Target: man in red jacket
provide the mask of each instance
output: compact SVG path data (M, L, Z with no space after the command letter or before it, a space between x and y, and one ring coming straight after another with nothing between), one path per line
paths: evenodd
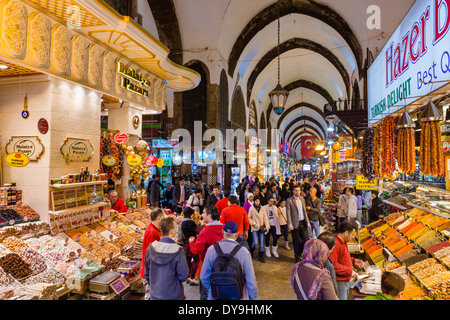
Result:
M225 196L215 204L215 205L218 210L219 214L221 214L224 209L228 207L228 197L230 196L230 192L227 190L225 190L223 195Z
M220 218L220 221L223 225L227 222L231 221L235 222L238 226L238 239L242 240L247 239L248 235L249 223L247 212L241 207L237 205L237 197L233 195L228 197L229 206L222 211Z
M145 256L147 249L152 242L156 241L160 241L162 234L160 230L160 225L165 216L164 212L160 208L156 208L152 210L150 217L152 222L148 225L144 234L142 248L143 249L142 254L141 268L140 272L140 276L144 285L145 291L145 299L148 300L150 299L150 289L148 284L145 278Z
M335 235L336 243L334 248L329 255L329 257L332 262L335 269L338 291L339 300L347 300L350 287L350 280L358 275L353 271L353 264L363 269L364 263L362 260L351 257L347 245L347 243L353 240L356 232L356 227L348 221L345 221L338 225L337 233Z
M109 193L109 197L111 202L111 209L116 211L120 213L124 213L128 211L128 207L126 205L124 200L118 197L118 195L117 191L113 190L112 189Z
M201 256L200 257L199 267L200 269L203 262L208 248L215 243L223 239L223 224L218 221L220 216L217 209L214 205L210 205L205 207L202 213L202 223L204 226L197 237L198 238L193 237L189 238L189 244L192 254ZM204 287L200 281L200 300L207 300L208 293L206 291Z

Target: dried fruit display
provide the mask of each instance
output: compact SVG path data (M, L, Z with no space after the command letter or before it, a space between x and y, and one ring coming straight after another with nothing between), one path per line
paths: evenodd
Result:
M378 124L374 126L373 142L373 169L376 177L382 177L383 173L383 155L382 134L382 129L380 124Z
M440 126L438 121L429 121L422 124L422 128L420 140L420 151L419 162L422 173L427 176L430 175L436 177L440 176L443 170L442 153L443 153L441 137L441 131Z
M120 144L115 143L112 134L107 134L100 139L100 167L103 173L108 173L108 178L114 181L118 178L120 180L123 174L123 168L124 152ZM113 155L116 159L116 163L112 166L107 166L103 164L102 160L105 155Z
M363 135L362 149L361 164L361 171L364 176L370 181L371 181L375 178L375 174L373 166L374 150L373 151L374 137L374 128L371 127L364 130Z
M396 151L397 147L396 140L396 124L397 120L391 116L387 116L383 119L382 126L382 140L381 142L383 150L383 154L382 175L386 177L392 176L395 170L396 166Z
M408 174L413 174L415 171L415 167L416 163L415 158L416 157L415 152L415 133L414 128L401 128L398 130L397 149L397 156L398 166L401 171Z

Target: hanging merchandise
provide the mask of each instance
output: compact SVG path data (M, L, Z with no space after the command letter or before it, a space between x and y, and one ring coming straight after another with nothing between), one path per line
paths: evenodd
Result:
M374 126L373 147L373 169L376 177L382 177L383 157L382 158L383 153L382 138L382 129L380 124L378 124Z
M391 116L387 116L383 119L382 126L382 142L383 154L382 175L387 178L392 176L396 168L396 119Z
M401 171L407 174L413 174L415 171L415 156L415 133L414 129L415 125L411 120L411 118L406 111L401 117L398 124L397 155L398 166Z
M113 181L121 179L123 174L123 164L124 152L120 144L115 143L112 134L105 134L100 140L100 163L101 173L108 173L108 178ZM102 161L104 157L109 155L113 156L116 160L113 166L105 165Z
M443 149L442 151L441 131L439 121L427 121L423 122L420 140L420 153L419 162L422 173L427 176L430 175L436 177L441 176L442 172L444 171L443 166L442 157Z
M361 173L370 181L374 180L375 176L373 165L374 152L373 147L374 132L374 128L368 128L363 131L362 153L361 157L362 161Z

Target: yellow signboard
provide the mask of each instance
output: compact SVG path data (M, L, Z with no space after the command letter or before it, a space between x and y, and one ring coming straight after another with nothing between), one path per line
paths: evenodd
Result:
M114 156L110 155L107 155L103 157L102 162L105 166L114 166L116 162L116 158Z
M356 189L359 190L379 190L374 187L375 186L377 186L377 180L371 181L370 181L365 177L362 175L356 175Z
M127 163L131 166L138 166L141 162L142 161L140 156L136 154L130 154L127 158Z
M24 167L28 165L30 161L30 158L26 155L22 153L11 153L7 155L6 160L7 164L14 167Z

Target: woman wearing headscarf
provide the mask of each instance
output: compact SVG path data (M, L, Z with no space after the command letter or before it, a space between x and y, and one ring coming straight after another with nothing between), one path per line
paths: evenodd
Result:
M254 197L253 193L249 193L247 199L248 200L244 203L243 207L247 213L247 214L249 213L249 209L250 209L254 202Z
M264 246L263 242L264 238L264 235L268 233L270 229L270 223L264 207L261 204L259 198L255 198L253 205L250 207L248 215L249 221L251 226L251 230L253 237L253 242L251 246L252 257L258 241L259 248L259 252L258 257L260 262L265 262L264 253L263 254Z
M329 253L329 247L319 239L310 239L305 244L303 254L303 259L294 266L290 279L298 300L338 300L329 271L323 267L328 257Z

